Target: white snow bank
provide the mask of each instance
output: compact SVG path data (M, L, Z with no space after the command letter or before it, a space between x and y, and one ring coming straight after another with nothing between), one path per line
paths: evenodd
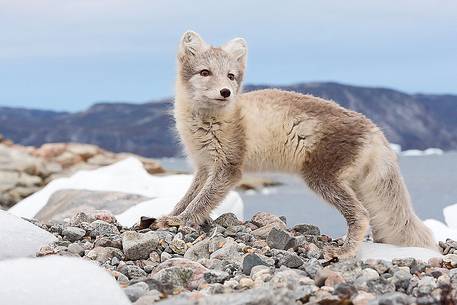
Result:
M70 177L56 179L50 182L46 187L18 203L9 210L12 214L32 219L46 204L53 193L62 189L80 189L98 191L113 191L143 195L154 199L146 201L125 211L118 216L121 224L127 226L134 224L142 216L158 217L170 212L178 201L185 193L192 180L192 175L152 176L144 169L140 161L134 158L128 158L114 164L94 170L79 171ZM231 192L211 216L215 217L227 212L233 212L238 218L243 219L243 203L240 196L235 192Z
M446 207L443 209L443 213L445 221L449 228L454 229L457 233L457 203Z
M0 210L0 260L23 257L35 256L37 252L41 247L57 240L55 236L48 232L36 226L31 223L13 215L5 211Z
M412 150L408 150L401 152L401 155L404 156L418 156L437 155L441 155L444 153L443 150L442 150L438 148L429 148L422 151L423 150L418 150L414 149Z
M77 258L53 256L41 258L26 258L0 261L0 268L2 274L0 281L0 289L1 303L11 305L34 305L38 304L55 305L107 305L127 305L131 304L124 293L111 275L101 268L90 262Z
M448 238L455 240L457 240L457 203L452 205L448 206L443 209L443 213L445 221L445 223L434 219L428 219L424 221L425 225L430 228L434 236L435 240L440 241L444 241Z
M363 260L372 259L376 259L391 260L395 258L405 258L412 257L426 262L429 259L433 257L440 257L442 256L439 252L428 249L416 247L401 247L387 244L364 242L360 248L357 254L357 258Z
M454 240L457 240L457 230L450 228L445 224L437 220L433 219L428 219L424 221L425 225L430 228L436 241L444 241L448 238L450 238Z

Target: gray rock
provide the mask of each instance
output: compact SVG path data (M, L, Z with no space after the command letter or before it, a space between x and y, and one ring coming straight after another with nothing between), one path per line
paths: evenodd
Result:
M72 242L77 241L81 239L85 236L86 232L85 230L77 227L72 227L70 226L63 229L62 234L65 237L70 241Z
M391 292L395 292L395 285L392 283L381 277L379 279L373 280L368 281L366 284L368 292L369 292L373 293L377 295L386 294Z
M306 271L308 275L312 278L314 278L317 274L323 267L322 266L318 260L313 258L314 259L310 259L307 263L306 261L303 266L301 268Z
M290 235L287 231L274 228L273 227L269 234L266 241L267 241L268 246L275 249L286 250L290 248L295 248L296 244L295 238Z
M85 249L80 245L76 243L73 243L68 246L68 251L74 254L76 254L83 257Z
M91 223L97 219L92 215L89 213L85 211L79 211L75 213L74 213L70 219L70 225L74 226L78 226L82 223L84 222L87 223Z
M220 225L226 228L229 227L240 225L241 223L233 213L225 213L218 217L215 221L215 223Z
M443 257L443 264L449 268L456 268L457 266L457 254L448 254Z
M196 243L187 249L186 253L184 253L184 258L190 259L191 260L196 261L203 258L209 258L210 254L208 247L210 241L209 239L205 239Z
M95 260L101 263L104 263L111 260L113 257L117 257L118 259L123 260L124 259L124 255L121 250L117 249L118 248L106 247L95 247L95 248L89 251L86 256L87 257L93 260Z
M368 304L387 305L408 305L414 303L414 298L403 293L399 292L390 292L392 293L387 293L380 296L376 299L369 302L371 303Z
M57 240L54 235L36 226L31 223L4 211L0 210L0 260L12 258L27 257L35 256L36 253L40 250L41 246L47 245Z
M151 198L144 197L140 195L116 192L80 190L66 189L55 192L49 199L45 206L39 211L35 217L42 221L56 220L59 221L69 217L79 211L86 210L104 210L109 211L113 214L119 214L131 207ZM87 222L91 221L83 220Z
M95 241L94 245L96 246L105 247L112 247L120 249L122 249L122 241L121 236L117 235L112 235L114 236L105 237L107 236L98 236Z
M126 258L131 260L146 259L148 258L151 252L157 248L159 242L159 238L154 232L140 233L133 231L127 231L122 234L122 247Z
M173 256L170 254L164 251L164 252L161 253L160 258L160 262L163 262L167 260L172 258Z
M253 267L260 265L268 266L269 264L263 259L258 255L254 253L250 253L252 254L248 254L243 257L242 268L242 272L246 275L250 275Z
M119 267L119 271L130 279L133 279L143 277L147 275L147 273L139 267L135 265L125 265L120 268Z
M366 283L371 280L375 280L379 278L379 276L378 272L371 268L365 268L367 269L363 269L354 282L354 284L356 287L361 289L366 287Z
M303 265L303 260L294 252L285 251L281 251L281 253L279 256L278 263L277 261L278 266L285 266L291 268L297 268Z
M229 242L225 243L223 247L215 251L210 255L210 259L214 259L225 260L236 264L241 263L242 258L242 254L243 253L239 252L239 247L237 243L233 241L227 241Z
M292 230L303 235L321 235L320 230L318 227L310 224L298 224L293 227Z
M103 236L120 235L119 231L116 226L101 220L97 220L91 223L91 225L92 229L90 233L91 238L92 237Z
M143 282L138 282L123 289L124 292L132 303L138 300L139 298L147 293L149 288L147 284Z
M204 279L207 283L211 284L216 283L222 283L230 277L229 273L228 273L224 271L213 270L209 270L209 271L204 273Z
M286 224L277 216L273 214L266 212L258 212L251 218L251 222L255 224L256 226L261 227L266 226L273 223L278 223L282 224L283 229L287 228Z
M159 300L160 300L160 293L158 290L154 289L153 289L149 291L144 295L137 300L134 304L135 305L150 305L155 302Z
M170 242L170 247L171 249L174 253L182 255L185 254L186 250L187 250L187 246L185 242L182 238L183 238L182 233L179 233L175 235L171 243Z
M155 273L151 275L151 278L159 282L167 294L178 288L183 288L191 290L195 289L205 282L204 279L204 274L209 271L209 270L199 263L183 258L172 258L162 263L155 268Z
M410 283L410 281L412 277L411 273L406 270L403 270L402 269L395 271L391 280L395 286L398 291L398 289L402 289L406 290L408 287Z
M308 243L304 248L306 251L306 257L311 259L312 258L319 259L322 255L322 250L319 248L313 243Z

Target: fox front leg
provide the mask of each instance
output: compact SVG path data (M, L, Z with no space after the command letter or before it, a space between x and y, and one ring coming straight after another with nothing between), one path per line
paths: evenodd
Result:
M196 224L201 224L210 217L210 213L217 207L227 194L240 180L242 175L240 169L232 166L220 166L213 169L210 173L206 182L198 194L180 215L184 222L188 222Z
M181 214L185 210L192 200L196 197L203 187L208 177L207 169L202 168L198 168L195 174L192 182L189 188L181 200L178 202L169 216L177 216Z

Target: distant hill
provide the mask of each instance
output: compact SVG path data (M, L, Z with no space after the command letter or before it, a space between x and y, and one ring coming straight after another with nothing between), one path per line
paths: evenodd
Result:
M180 149L173 128L173 118L168 114L172 106L171 99L141 104L117 103L105 103L97 104L82 112L71 113L4 107L0 107L0 133L20 144L37 146L49 142L77 142L95 144L109 150L117 152L126 151L150 157L169 157L179 155ZM391 142L400 144L403 149L424 149L430 147L437 147L447 150L457 150L457 95L434 95L416 94L412 95L391 89L350 86L336 83L302 83L294 85L273 87L323 97L333 100L345 107L364 113L382 128ZM249 85L244 88L248 91L272 87L268 85Z

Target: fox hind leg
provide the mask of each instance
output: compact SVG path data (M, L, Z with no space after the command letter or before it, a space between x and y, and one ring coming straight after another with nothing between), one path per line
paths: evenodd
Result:
M369 213L358 199L349 184L342 181L329 180L323 181L320 179L309 179L309 177L305 177L305 179L311 189L318 194L325 200L337 208L344 217L348 225L347 236L341 248L330 248L325 251L328 258L336 257L341 258L345 258L354 256L362 241L369 227Z

